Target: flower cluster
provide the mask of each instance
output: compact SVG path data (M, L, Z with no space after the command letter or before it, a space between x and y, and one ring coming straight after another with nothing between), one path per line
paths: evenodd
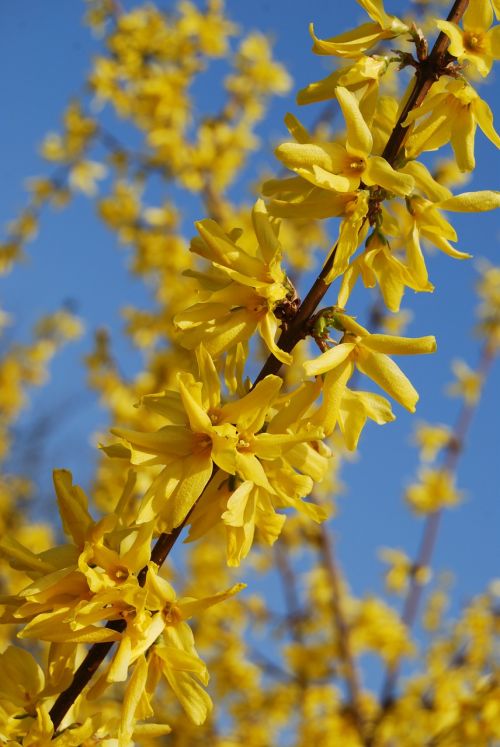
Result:
M86 494L65 470L55 470L54 483L65 542L23 528L15 517L14 496L30 489L12 475L2 481L0 622L34 652L10 644L10 631L0 642L0 741L16 745L127 745L175 731L183 745L206 740L192 729L207 721L213 746L280 744L295 729L295 744L410 745L449 743L478 746L499 739L500 692L494 668L495 590L471 603L447 639L438 637L444 593L436 595L425 619L434 634L425 671L393 690L401 661L417 652L409 631L415 590L431 579L426 555L413 561L403 551L385 547L387 589L408 596L402 616L376 596L355 597L338 571L324 521L335 512L333 496L340 492L339 465L357 446L370 420L381 426L396 419L390 401L377 391L358 389L359 374L411 414L416 410L419 392L392 357L430 354L437 350L435 336L404 337L402 304L407 287L416 293L434 291L425 253L428 245L455 259L468 260L447 213L475 213L500 208L500 193L491 190L451 192L474 167L477 126L494 147L500 145L491 110L474 88L475 73L486 78L499 54L498 3L493 0L460 1L453 21L427 17L421 27L386 12L382 0L357 0L370 19L356 28L322 40L310 28L315 54L340 58L341 67L298 92L299 106L332 100L343 121L337 131L323 121L308 130L293 113L284 118L291 137L274 151L283 171L264 181L252 209L234 202L232 186L258 141L255 132L269 96L289 90L289 74L273 59L268 39L254 32L232 44L239 31L218 0L208 0L204 9L184 0L169 14L149 3L126 10L112 0L89 0L88 23L105 36L88 81L94 99L139 131L141 146L132 152L78 101L67 107L62 133L47 136L41 151L57 172L30 182L31 204L10 227L8 241L0 247L0 271L8 270L34 234L44 205L60 205L79 192L96 199L98 217L132 252L131 270L151 286L155 303L147 311L126 307L127 333L144 354L145 368L129 380L120 372L107 331L97 330L95 348L86 360L90 383L99 393L111 417L110 436L100 433L101 453L92 491L102 516L94 520ZM25 403L26 387L42 380L46 362L62 341L79 335L79 323L66 311L41 320L34 345L6 351L0 361L0 453L10 453L12 425ZM461 502L453 471L465 434L443 425L420 423L415 438L423 461L417 480L406 488L405 501L431 527L443 509ZM452 392L462 397L466 424L479 397L487 368L500 348L500 275L497 267L483 267L478 333L484 340L484 364L475 372L459 361ZM283 582L287 607L285 616L233 578L245 559L257 571L277 574ZM193 97L199 77L219 57L230 60L220 111L200 115ZM186 242L182 213L172 196L152 206L155 179L201 202L206 216L194 224L198 235ZM358 682L358 659L367 653L378 656L388 675L381 701ZM338 233L302 302L297 292L313 262L311 246L324 244L331 218ZM354 309L361 286L378 289L377 311L363 327ZM280 663L258 651L258 629L267 624L284 646ZM184 529L188 546L183 571L161 567ZM399 70L410 65L418 72L400 102L396 94ZM214 673L213 691L228 713L210 721L209 670ZM426 155L450 144L453 164L432 164ZM321 307L323 297L336 281L336 301ZM110 656L83 697L78 698L109 651ZM438 36L431 53L422 28ZM254 363L262 355L266 360L259 374Z

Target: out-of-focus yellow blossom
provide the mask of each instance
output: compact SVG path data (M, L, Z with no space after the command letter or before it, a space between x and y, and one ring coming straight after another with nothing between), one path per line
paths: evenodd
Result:
M494 60L500 59L500 26L490 27L493 20L493 12L490 0L473 0L468 5L463 16L463 30L457 24L440 19L436 23L437 27L450 38L449 52L457 58L459 62L468 61L476 68L483 77L487 76L491 69Z
M423 585L429 582L431 574L429 568L423 567L415 567L412 561L406 553L400 550L389 548L382 548L379 553L382 560L390 566L385 573L385 584L389 592L399 594L404 594L407 590L410 582L413 578L419 585Z
M380 41L386 39L392 39L408 31L408 26L397 18L386 13L384 9L382 0L357 0L374 22L364 24L354 29L333 37L323 40L316 37L313 25L310 26L310 31L314 41L313 50L316 54L337 56L351 58L356 58Z
M109 227L117 231L120 239L125 242L132 238L134 228L140 216L140 197L137 189L134 185L124 182L119 181L114 184L113 193L104 198L99 201L98 208L100 216Z
M454 158L450 157L451 158L439 158L433 168L433 177L438 183L450 189L453 187L463 186L470 181L471 177L469 173L460 170Z
M451 395L461 397L469 405L473 405L479 401L481 394L483 383L483 378L481 374L471 369L464 361L458 360L452 362L452 370L457 380L447 388L447 392Z
M444 469L440 469L422 468L419 473L419 482L411 485L406 489L405 496L406 501L414 511L420 514L425 514L432 513L446 507L451 507L456 505L461 502L462 496L460 492L454 487L454 476Z
M44 158L50 161L61 162L70 162L81 156L96 133L97 129L96 121L84 115L80 102L74 102L67 109L64 116L64 126L65 130L63 135L51 134L47 136L42 146L41 151Z
M414 440L420 450L420 456L423 462L433 462L440 450L448 446L452 439L452 432L448 425L435 425L422 422L417 425L414 436Z
M284 67L272 59L269 41L265 36L259 33L251 33L242 40L234 61L236 72L231 74L225 81L225 85L228 91L235 96L237 101L246 103L252 99L255 103L256 96L273 92L280 94L288 92L292 83L291 79Z
M342 391L354 371L355 367L374 381L392 397L411 412L415 412L415 406L418 400L418 394L407 378L389 356L395 354L409 355L431 353L437 349L434 336L418 338L409 338L370 333L353 319L342 313L335 313L336 326L344 332L341 341L315 359L305 363L304 367L307 375L330 374L330 380L325 383L325 387L335 387Z
M93 161L81 160L72 167L69 177L69 184L74 190L79 191L90 197L95 196L97 192L97 181L102 179L106 176L107 170L103 164Z
M406 329L413 319L413 313L405 308L396 313L388 314L384 314L379 323L382 331L391 335L401 335Z
M443 620L443 616L449 604L449 597L445 590L441 589L436 589L428 598L422 617L423 627L430 632L435 632L441 627Z
M229 37L234 35L237 31L237 26L226 18L223 11L224 7L222 0L208 0L205 12L200 12L196 5L186 0L181 0L178 6L181 16L179 24L179 30L181 34L196 37L200 46L200 51L208 56L219 57L227 55Z
M494 352L500 348L500 267L485 265L481 270L481 277L477 285L477 291L481 300L478 311L479 319L478 332L485 340L489 350Z
M397 612L380 600L374 597L369 597L354 604L354 613L350 622L350 636L351 644L356 652L372 651L382 658L386 663L390 664L395 662L404 656L410 656L414 654L414 647L406 627L401 621Z
M212 265L208 273L197 273L196 276L202 286L202 300L175 316L175 323L180 331L179 341L189 349L193 349L202 342L212 356L217 357L233 348L240 342L246 342L256 329L268 348L282 363L291 364L292 357L277 346L275 338L280 323L274 312L278 304L294 301L294 292L281 267L281 247L278 237L278 226L269 218L263 202L259 200L255 205L252 215L255 239L245 241L245 248L238 243L241 235L237 228L227 235L215 221L207 219L196 223L201 238L192 239L191 251L210 261Z
M70 192L64 184L60 184L54 179L42 177L32 178L27 180L26 185L32 195L33 205L37 207L42 205L47 202L55 207L64 207L70 198Z
M463 171L472 171L475 167L474 147L476 130L478 125L484 134L496 147L500 147L500 137L494 127L492 111L488 105L465 80L453 80L445 82L437 82L423 104L409 113L405 121L407 127L423 117L425 118L413 127L405 145L406 154L410 158L414 158L423 152L436 150L449 142L453 149L459 169Z
M30 210L25 210L13 221L8 226L8 232L15 241L24 243L35 239L38 233L38 227L39 223L36 214Z

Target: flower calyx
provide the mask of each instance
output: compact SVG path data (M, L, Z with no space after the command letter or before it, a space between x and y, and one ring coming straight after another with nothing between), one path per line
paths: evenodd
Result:
M333 328L339 331L343 332L344 328L338 315L344 310L337 306L331 307L326 307L311 317L309 325L309 332L322 352L328 349L327 341L330 341L329 334L330 329Z

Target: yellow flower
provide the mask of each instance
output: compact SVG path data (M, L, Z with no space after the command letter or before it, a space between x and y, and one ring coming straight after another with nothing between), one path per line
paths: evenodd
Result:
M283 363L290 364L293 358L277 346L275 339L280 323L274 313L277 305L293 298L293 291L281 266L281 248L278 238L276 225L271 222L262 200L258 200L252 212L253 229L258 243L249 252L236 243L240 233L236 230L227 235L214 220L207 219L196 223L201 238L193 239L190 250L212 262L212 269L206 274L197 273L197 277L206 290L202 301L177 314L174 321L180 331L179 342L190 350L202 343L214 358L234 348L238 343L247 341L256 329L270 351Z
M297 103L301 105L319 102L336 98L337 87L343 87L356 93L359 97L361 111L363 112L365 99L369 105L373 104L377 94L380 78L387 72L388 62L385 57L371 56L363 56L353 64L335 71L322 80L310 84L305 88L299 91L297 95Z
M352 192L360 187L361 182L368 186L378 185L393 193L404 196L409 195L414 188L414 180L411 176L399 173L381 156L372 155L373 143L373 136L361 112L356 96L346 88L338 87L335 92L345 119L347 135L345 147L337 143L318 144L303 142L281 144L276 151L276 155L286 166L317 187L335 192Z
M476 130L478 125L485 135L496 147L500 147L500 137L494 127L492 111L488 105L465 80L452 80L445 84L440 81L435 84L423 104L410 112L405 121L405 127L421 119L412 129L405 145L406 155L410 158L414 158L423 152L436 150L449 142L452 146L460 171L472 171L475 167L474 147Z
M90 197L96 196L97 191L97 180L103 179L106 176L107 170L103 164L93 161L82 160L77 162L71 169L69 177L69 183L74 190L80 191Z
M443 469L434 469L424 468L419 473L420 481L409 486L406 491L405 496L406 501L414 511L420 514L432 513L446 507L450 507L459 503L461 499L461 493L455 489L453 475Z
M405 552L391 548L382 548L379 554L382 560L389 565L385 575L385 582L387 590L392 593L401 594L405 593L412 578L416 580L419 585L423 585L430 580L430 569L423 567L419 567L415 568L411 560Z
M345 307L360 274L366 288L378 285L385 304L390 311L398 312L405 287L409 287L416 291L432 291L433 287L428 281L424 286L418 283L408 267L393 253L387 240L380 231L376 231L367 239L365 251L356 258L344 273L337 303L341 308Z
M435 338L431 336L416 338L399 337L380 334L370 334L367 330L345 314L335 314L336 326L344 331L341 341L315 359L305 363L304 367L307 375L319 375L335 370L335 379L342 392L356 367L363 373L368 376L398 402L411 412L415 412L415 406L418 400L418 394L410 382L397 365L389 357L390 353L408 355L430 353L436 350Z
M478 309L479 323L477 329L479 334L484 337L490 350L494 351L500 347L500 267L491 266L485 263L481 270L481 278L477 286L477 292L481 302Z
M374 597L368 597L357 602L355 611L349 623L351 644L355 653L360 653L364 651L372 651L389 664L398 660L403 656L411 655L414 651L414 647L409 637L409 632L396 611L380 600Z
M420 449L420 456L423 461L428 462L434 461L439 451L448 446L452 440L452 433L450 428L445 425L433 425L422 422L417 425L414 440Z
M34 658L29 652L11 645L0 656L0 703L9 705L9 711L11 707L28 714L33 715L35 709L45 685L45 677L43 671Z
M450 38L449 52L460 61L469 61L484 78L490 72L493 61L500 58L500 26L490 27L493 20L493 13L490 0L472 0L468 5L463 17L463 30L457 24L440 19L436 23L437 27Z
M351 58L357 57L380 41L386 39L392 39L408 31L408 26L394 16L387 14L384 9L382 0L356 0L364 8L373 21L372 23L366 23L352 30L324 40L319 39L315 36L313 24L309 28L314 41L313 50L316 54L326 55L332 55Z
M398 210L399 206L395 206L400 223L406 222L408 227L403 230L388 216L386 229L386 220L384 216L384 229L396 236L400 236L402 232L406 235L405 247L407 256L408 266L414 283L422 290L428 289L428 274L420 242L421 236L446 254L456 259L468 259L472 255L455 249L449 241L457 241L458 237L454 228L439 211L443 210L454 212L482 212L500 207L500 192L486 191L464 193L446 198L434 203L419 196L411 197L407 202L407 210Z
M295 474L294 467L319 479L317 462L321 460L322 470L326 470L327 460L320 457L312 458L313 447L323 434L322 430L302 420L302 410L295 411L294 405L303 399L302 393L283 395L283 412L275 412L283 379L272 375L266 377L241 399L223 404L218 375L211 357L202 345L196 350L200 382L191 374L180 372L177 377L178 391L168 390L163 394L149 395L141 400L147 409L164 417L168 424L152 434L124 429L112 429L113 433L121 438L121 443L104 448L110 456L125 457L136 466L165 465L151 484L139 507L138 522L149 521L160 518L162 529L168 531L182 523L210 479L214 464L228 476L235 476L238 482L249 483L260 488L264 496L277 496L277 505L291 505L292 498L284 504L277 486L284 475L276 479L274 473L278 466ZM306 387L306 402L310 405L317 395L315 388ZM313 482L305 476L306 489L301 495L310 493ZM266 497L271 514L274 509Z
M483 376L470 368L464 361L457 360L452 363L452 369L457 381L450 385L446 391L453 396L457 396L462 397L467 404L472 405L478 402L481 394L483 383Z

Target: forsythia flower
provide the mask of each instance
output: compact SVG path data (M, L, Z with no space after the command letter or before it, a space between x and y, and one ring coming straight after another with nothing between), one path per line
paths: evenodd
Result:
M487 76L491 69L494 60L500 59L500 26L490 27L493 20L493 12L490 0L472 0L468 5L463 16L463 31L457 24L443 20L436 21L436 26L450 38L449 52L457 58L459 62L468 61L474 66L483 77Z
M414 567L413 563L405 552L391 548L382 548L379 554L382 560L390 566L385 573L385 583L388 590L393 593L400 594L406 592L410 581L413 577L420 586L426 583L430 580L430 572L428 568L422 567Z
M4 619L25 623L19 637L74 645L66 649L66 659L79 642L118 641L118 646L103 678L106 683L126 681L130 665L143 656L162 661L158 671L165 676L190 718L198 724L203 722L211 705L210 699L197 682L207 683L208 675L205 665L197 657L191 630L185 621L195 614L234 595L244 587L241 583L223 592L200 599L188 598L178 599L171 585L158 575L158 567L149 561L153 528L152 523L120 527L120 517L130 496L126 491L117 507L116 512L95 523L88 512L86 496L80 488L72 485L71 475L65 471L56 471L54 479L64 530L74 544L61 546L40 554L33 553L12 538L2 540L0 550L12 560L14 566L33 578L33 582L16 596L2 599L6 609ZM29 663L26 657L34 683L32 696L25 692L25 702L28 707L42 687L39 671ZM147 573L142 586L138 576L146 567ZM123 630L112 625L117 621L125 624ZM151 646L158 646L151 657Z
M331 55L350 58L357 57L380 41L386 39L391 39L408 31L408 26L394 16L387 14L384 9L382 0L356 0L366 11L373 22L364 24L354 29L334 37L322 40L315 36L313 24L309 28L314 41L313 50L316 54Z
M374 652L389 664L396 661L401 657L411 655L414 651L414 647L409 637L409 632L397 613L390 607L380 600L373 597L368 597L357 602L355 611L350 622L350 640L355 652L370 651Z
M275 339L279 324L274 312L277 305L293 298L293 291L281 266L281 251L276 225L272 223L266 211L263 201L259 200L255 205L252 215L256 244L245 249L236 243L240 235L238 230L226 235L215 221L207 219L196 223L201 238L192 240L191 251L209 260L213 266L207 274L195 274L204 288L203 300L175 316L175 323L180 331L179 340L186 348L193 349L202 342L210 354L216 357L249 339L256 329L270 350L282 363L291 364L292 357L277 346Z
M353 64L335 71L324 79L310 84L305 88L299 91L297 95L297 104L302 105L324 101L329 99L336 98L338 86L356 93L360 98L360 108L366 119L367 117L364 111L364 101L371 107L376 99L380 80L387 70L388 62L385 57L371 56L363 56Z
M439 451L449 445L452 440L452 433L450 428L445 425L433 425L425 423L421 423L417 425L414 439L420 450L421 459L426 462L430 462L434 461Z
M73 189L80 191L90 197L95 196L97 192L97 180L103 179L106 175L107 171L106 167L100 163L92 161L78 161L72 168L69 177L69 182Z
M469 367L464 361L457 360L452 363L452 370L457 380L447 388L448 393L454 396L462 397L468 405L472 405L478 402L481 394L483 383L483 379L481 375Z
M317 375L335 371L329 384L344 389L356 366L363 373L368 376L391 396L408 410L414 413L418 394L407 378L387 354L398 354L409 355L435 352L436 348L435 338L431 336L419 338L409 338L377 334L370 334L367 330L345 314L337 313L335 319L338 326L344 333L341 341L315 359L305 363L304 367L307 375Z
M447 470L423 468L419 474L420 482L412 485L407 488L405 495L406 500L411 507L418 513L423 514L432 513L446 507L454 506L459 503L461 499L461 495L456 489L453 483L453 477Z
M366 240L365 249L347 268L343 276L337 302L340 307L345 307L359 276L361 276L365 287L372 287L378 285L386 306L391 311L398 312L404 292L406 286L419 291L432 290L433 286L428 282L424 285L419 283L408 266L403 263L392 251L388 241L380 231L376 231Z
M282 379L270 374L241 399L222 404L219 380L213 361L202 345L196 351L198 361L200 382L192 374L179 373L177 377L178 391L168 390L163 394L149 395L142 399L143 406L167 419L167 425L152 434L119 428L111 430L122 442L103 449L111 456L126 457L136 466L165 465L152 482L139 508L138 521L158 519L162 528L169 531L183 522L210 479L215 465L233 486L228 495L227 509L231 512L238 502L241 512L248 501L256 498L274 521L275 506L303 506L297 498L308 494L312 488L311 476L320 481L329 463L325 456L319 456L317 443L324 431L301 419L302 411L314 401L318 391L313 387L307 386L296 394L285 394L282 399L282 412L276 410ZM326 516L315 506L311 511L317 520ZM210 502L206 501L204 510L210 513ZM224 521L236 521L226 514ZM211 501L217 512L218 503ZM296 474L296 469L306 475Z
M480 212L500 208L500 193L486 190L477 192L464 193L448 197L434 203L419 196L413 196L407 200L407 209L397 209L401 206L393 206L399 219L399 225L392 217L384 213L384 230L396 236L405 235L405 247L411 280L410 287L416 287L420 290L433 290L433 285L429 286L427 269L420 243L421 236L446 254L456 259L468 259L471 255L454 248L450 242L458 239L455 229L440 212L442 210L456 212ZM401 224L407 224L402 228Z
M475 167L474 147L476 130L478 125L484 134L496 147L500 147L500 137L494 127L492 111L488 105L465 80L453 80L446 83L437 82L422 105L412 110L405 119L405 127L420 120L412 129L405 145L406 154L410 158L414 158L422 152L436 150L449 142L453 149L459 169L463 171L472 171Z
M353 93L345 88L339 87L335 91L346 122L347 135L345 147L337 143L326 143L322 145L304 142L281 144L276 151L276 155L286 166L317 187L335 192L352 192L360 187L361 182L368 186L378 185L398 195L407 196L413 191L414 181L411 176L398 173L382 156L372 155L373 143L373 136L360 110L358 101Z

